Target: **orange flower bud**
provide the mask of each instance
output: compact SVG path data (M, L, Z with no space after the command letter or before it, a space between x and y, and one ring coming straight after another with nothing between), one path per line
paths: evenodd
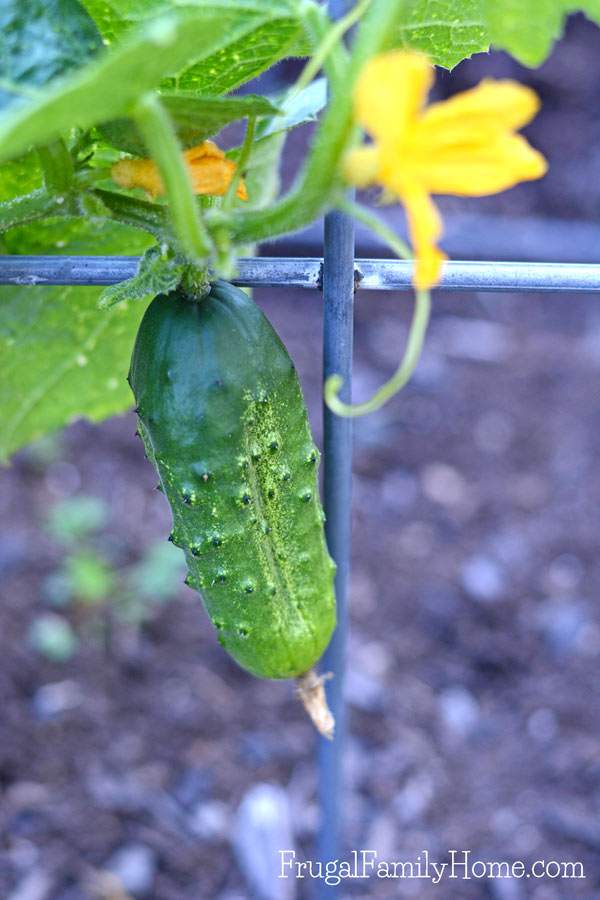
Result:
M192 183L194 194L223 196L227 191L236 169L236 164L227 158L222 150L211 141L205 141L197 146L186 150L183 155ZM118 185L124 188L142 188L152 199L165 193L163 182L156 164L151 159L122 159L111 168L111 176ZM236 195L243 200L248 200L248 195L244 182L241 178L237 186Z

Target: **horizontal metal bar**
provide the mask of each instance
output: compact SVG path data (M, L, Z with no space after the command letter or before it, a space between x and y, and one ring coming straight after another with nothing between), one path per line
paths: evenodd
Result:
M0 257L0 284L27 285L111 285L132 277L137 271L140 257L118 256L26 256L14 255Z
M569 263L550 263L449 261L444 266L442 279L438 289L447 291L600 292L600 265ZM33 285L105 285L117 283L135 275L139 257L71 256L2 256L0 260L0 284ZM239 286L268 287L283 286L319 289L321 281L322 258L307 258L262 257L238 259L238 276L232 281ZM360 288L374 291L409 290L413 263L399 260L375 259L357 259L356 276Z
M111 285L132 277L136 274L140 258L131 256L14 256L0 256L0 284L33 285ZM322 259L288 258L243 258L238 261L238 277L232 280L239 286L278 286L283 284L291 286L317 288L320 284Z
M479 261L449 261L444 264L441 282L437 289L448 291L489 291L540 292L573 291L595 292L600 291L600 265L569 263L546 263ZM356 261L361 289L376 290L401 290L409 288L413 263L399 260L358 260Z

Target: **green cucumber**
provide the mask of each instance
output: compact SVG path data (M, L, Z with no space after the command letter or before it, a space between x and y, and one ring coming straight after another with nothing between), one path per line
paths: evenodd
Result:
M140 324L128 377L136 399L139 427L149 459L154 463L173 514L172 541L184 550L189 574L185 582L200 592L221 644L243 668L260 677L274 679L292 678L306 673L322 655L335 625L334 564L327 553L317 479L319 454L311 435L305 405L295 368L283 344L262 312L244 292L220 280L203 299L189 299L181 290L154 298Z

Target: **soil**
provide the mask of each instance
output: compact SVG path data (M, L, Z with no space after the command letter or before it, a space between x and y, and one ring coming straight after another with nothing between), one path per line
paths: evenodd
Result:
M600 618L597 601L600 590L600 311L592 295L438 295L426 350L413 382L379 413L356 422L351 630L348 660L349 730L343 816L345 848L376 848L383 859L413 860L425 850L441 861L449 849L471 850L473 860L580 860L587 876L582 880L447 881L437 886L418 880L351 882L340 888L340 897L536 898L600 897ZM0 603L0 896L16 900L81 900L142 895L160 900L233 900L253 895L248 879L259 875L240 860L240 803L259 821L246 792L263 783L283 787L298 852L312 859L317 816L315 801L315 735L287 683L260 682L242 672L219 648L196 595L184 586L140 628L118 627L108 645L84 633L77 653L65 663L48 662L31 648L27 637L33 620L48 608L41 586L60 561L61 549L47 537L42 523L56 500L81 493L105 499L111 512L104 536L118 565L126 565L169 531L169 513L128 414L95 427L81 421L66 429L59 457L46 463L26 449L1 474ZM532 133L561 171L544 186L484 201L488 211L505 212L513 196L519 212L593 217L593 186L574 171L599 155L593 144L600 68L600 31L577 18L551 61L528 78L542 88L548 111ZM361 400L388 375L399 355L410 311L408 297L360 294L356 303L355 397ZM297 362L319 442L321 302L316 292L264 291L257 296ZM459 67L454 77L461 87L482 74L526 74L498 53ZM256 866L269 837L256 830ZM290 897L288 883L277 882L271 897ZM282 821L272 826L275 842L286 837ZM298 897L312 896L309 882L298 882Z

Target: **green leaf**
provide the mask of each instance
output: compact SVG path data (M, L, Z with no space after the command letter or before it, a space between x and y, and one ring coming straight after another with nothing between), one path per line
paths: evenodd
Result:
M0 290L0 407L3 411L3 426L0 432L0 459L5 459L17 449L79 417L97 421L130 408L132 398L126 379L131 349L145 305L122 303L113 311L99 312L96 306L101 288L85 287L4 286ZM8 252L130 254L143 253L152 239L138 231L111 223L100 226L95 222L57 220L14 229L5 236Z
M98 303L99 309L107 309L125 301L150 299L160 293L168 293L176 289L182 279L185 269L185 263L183 259L163 252L160 247L154 246L147 251L140 261L138 271L133 278L108 287L102 291Z
M256 95L246 95L237 97L199 96L183 92L161 93L161 101L169 113L177 131L180 142L184 148L191 147L216 134L227 124L250 115L259 116L276 116L279 110L266 98ZM120 119L104 124L100 129L104 138L114 146L139 156L144 156L147 152L143 141L134 123L128 119Z
M23 154L31 144L44 144L75 127L86 128L122 116L128 116L142 95L157 85L163 76L180 71L193 60L212 58L216 51L225 51L251 35L263 24L269 22L275 27L276 15L269 5L264 12L256 11L241 2L221 3L214 2L205 6L178 8L168 15L152 21L110 52L71 75L56 80L36 99L6 117L0 126L0 161Z
M451 68L474 53L487 51L490 45L504 49L525 65L534 67L540 65L551 51L554 41L561 37L567 14L580 10L600 25L600 0L530 0L526 4L521 0L407 0L400 32L391 43L396 46L406 46L425 51L436 64Z
M125 33L130 29L133 23L132 20L128 22L124 15L119 12L115 3L108 0L81 0L82 4L95 22L107 45L110 45L122 38ZM122 7L126 4L118 4Z
M308 55L298 14L298 3L293 0L238 0L226 4L227 8L238 7L247 17L260 13L264 18L268 12L269 21L257 21L254 28L246 35L238 37L234 35L228 45L182 72L175 78L163 83L163 88L192 90L200 94L225 94L255 77L286 56ZM82 0L103 35L110 43L121 40L129 29L167 9L177 7L162 0L145 0L141 2L128 2L124 0ZM195 0L194 6L208 9L215 7L222 12L223 5L213 0Z
M487 51L489 44L489 37L486 25L483 4L486 0L406 0L404 17L399 34L393 43L397 46L415 48L428 54L434 63L451 69L462 60L477 52ZM500 5L504 0L498 0Z
M128 361L138 324L144 309L143 305L121 305L111 312L99 313L97 307L98 290L94 288L51 288L27 286L0 290L0 333L2 386L0 392L4 421L0 443L0 458L5 459L18 448L79 417L97 421L127 409L132 403L131 393L125 379Z
M584 0L577 2L570 0L530 0L525 8L521 0L486 0L486 17L490 40L493 45L505 49L521 62L532 67L540 65L551 51L555 41L561 37L567 15L576 11L582 11L593 21L600 24L600 0Z
M250 116L277 116L280 110L267 98L253 94L232 97L198 96L175 92L161 94L161 101L170 114L184 143L198 142L215 134L231 122Z
M76 0L4 0L0 5L0 110L32 97L32 89L39 88L71 69L85 64L102 45L101 37L91 18Z
M289 17L258 25L250 32L204 60L190 67L175 78L163 83L163 87L171 87L176 89L193 91L202 94L222 94L227 93L254 78L285 57L298 54L296 44L302 33L298 19Z
M318 114L324 107L327 101L327 84L325 78L319 78L297 93L287 97L275 98L280 110L279 114L257 124L256 135L257 140L291 129L301 124L316 120Z
M93 19L105 39L111 39L115 34L120 35L126 30L137 26L141 23L180 6L196 7L235 6L254 12L263 9L267 4L260 0L185 0L181 3L177 0L80 0ZM279 16L297 15L298 7L298 0L268 0L268 7Z
M28 193L42 186L42 176L37 153L33 151L17 159L8 162L0 166L0 202L12 199L17 196Z

